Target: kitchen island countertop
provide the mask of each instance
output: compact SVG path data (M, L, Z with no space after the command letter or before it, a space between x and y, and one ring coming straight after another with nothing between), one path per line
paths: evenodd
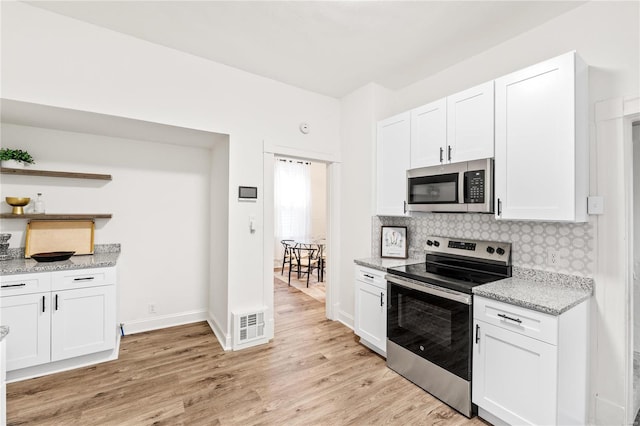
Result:
M399 259L389 258L374 257L368 258L354 259L354 263L363 266L379 270L386 272L386 268L412 264L424 262L424 259Z
M100 247L96 246L94 255L84 255L72 256L69 260L53 262L38 262L29 258L17 258L0 261L0 276L29 273L48 272L79 269L98 268L115 266L120 252L120 244L110 244Z

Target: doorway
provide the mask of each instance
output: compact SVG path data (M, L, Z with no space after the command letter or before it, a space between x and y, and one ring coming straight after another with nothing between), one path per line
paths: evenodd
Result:
M339 309L339 300L338 296L339 284L337 280L341 266L339 241L340 237L340 187L341 163L339 157L333 154L314 151L307 151L270 143L265 140L263 155L264 195L263 212L264 219L263 260L263 299L265 303L267 317L265 334L267 339L273 339L274 333L274 261L278 256L274 250L275 229L274 224L274 164L276 157L281 156L326 164L326 198L327 202L326 233L326 257L327 263L325 273L325 314L328 319L336 320Z
M327 195L327 165L322 162L276 156L274 164L274 277L277 283L296 288L322 304L326 303L325 278L326 267Z
M632 256L633 302L633 408L633 412L636 416L635 425L640 422L639 414L640 408L640 121L632 122L632 142L631 146L633 153L632 174L633 214L632 219L633 235Z

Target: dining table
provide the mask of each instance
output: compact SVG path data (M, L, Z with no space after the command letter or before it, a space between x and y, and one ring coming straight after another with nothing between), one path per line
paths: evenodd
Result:
M291 243L293 247L298 247L300 246L310 248L315 248L317 251L316 257L318 261L319 278L319 282L324 282L324 277L325 259L324 257L326 245L326 239L322 237L293 237L289 239L294 242Z

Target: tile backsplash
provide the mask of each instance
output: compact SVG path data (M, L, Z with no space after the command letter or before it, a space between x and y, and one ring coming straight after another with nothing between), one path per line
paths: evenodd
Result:
M497 221L493 215L483 214L425 213L407 217L393 217L373 216L372 221L372 256L380 256L381 225L407 226L407 232L409 256L413 258L423 258L427 236L431 235L482 240L512 242L512 262L514 266L588 277L593 276L594 246L594 227L592 223L569 223L514 221ZM558 253L558 262L554 265L547 264L549 249Z

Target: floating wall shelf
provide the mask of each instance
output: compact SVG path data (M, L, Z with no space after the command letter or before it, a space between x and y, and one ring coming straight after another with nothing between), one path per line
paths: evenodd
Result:
M112 214L44 214L38 214L28 213L19 215L10 213L0 213L0 219L26 219L49 220L81 220L104 219L110 219L112 216Z
M84 179L105 180L112 180L112 176L108 174L81 173L75 172L51 171L44 170L20 169L2 167L0 170L1 174L29 176L39 176L50 177L71 178Z

